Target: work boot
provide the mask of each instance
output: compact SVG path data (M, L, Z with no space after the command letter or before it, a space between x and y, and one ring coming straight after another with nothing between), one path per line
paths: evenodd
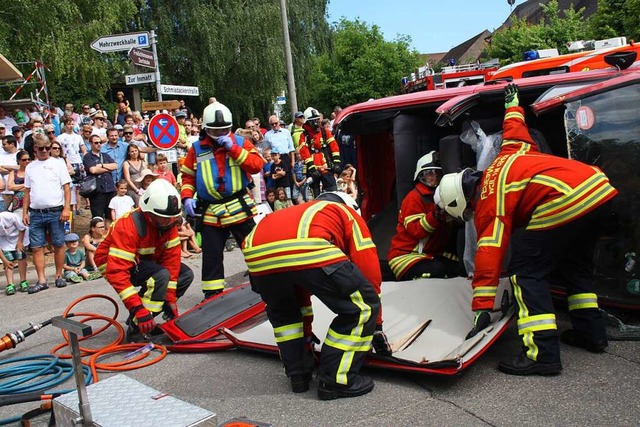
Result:
M569 329L562 332L560 336L560 340L564 343L571 346L578 347L585 349L590 352L595 353L603 353L608 344L607 340L594 340L582 333L577 332L573 329Z
M5 291L6 295L14 295L16 292L15 286L12 284L8 284Z
M527 357L523 351L522 353L510 359L506 359L499 362L498 366L499 370L506 374L526 376L527 375L541 375L543 376L559 374L563 368L560 362L550 363L544 363L535 361Z
M305 392L309 390L309 384L312 378L312 373L304 373L306 374L293 375L290 377L292 392L295 393L300 393Z
M204 292L204 297L203 302L223 292L223 290L215 290L213 291L208 291Z
M392 356L392 349L390 344L385 333L381 330L376 330L373 334L372 343L372 347L374 350L376 355L381 356Z
M374 389L374 381L369 377L358 375L356 375L354 381L349 385L343 385L320 382L318 389L318 396L320 400L331 400L341 398L346 398L360 396L368 393Z

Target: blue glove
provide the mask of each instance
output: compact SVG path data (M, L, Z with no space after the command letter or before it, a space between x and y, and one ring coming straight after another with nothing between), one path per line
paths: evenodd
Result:
M192 198L187 198L184 202L184 209L188 216L195 217L196 202L197 201Z
M224 136L218 137L217 142L218 146L224 148L228 151L232 148L233 144L232 140L229 136L225 135Z

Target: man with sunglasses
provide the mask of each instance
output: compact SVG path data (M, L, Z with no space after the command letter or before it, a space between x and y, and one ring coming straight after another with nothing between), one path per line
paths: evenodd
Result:
M415 187L404 197L399 212L395 235L392 239L388 255L389 266L397 280L412 280L420 278L443 278L460 276L461 271L456 253L456 235L457 227L434 202L433 196L442 176L442 169L439 162L437 152L432 151L418 159L414 176Z
M117 169L117 163L109 154L101 152L103 143L98 135L93 135L90 137L91 147L91 151L84 156L83 161L84 170L88 174L96 176L97 182L97 189L88 197L90 202L91 216L94 217L110 218L109 203L115 192L115 184L112 175Z
M48 288L45 272L44 248L46 244L46 235L49 235L54 250L55 272L55 287L66 287L66 282L62 277L65 253L64 233L64 223L70 219L70 202L71 198L70 185L71 179L65 163L50 157L51 143L45 135L38 133L33 136L36 160L28 165L25 169L23 223L28 226L34 263L38 278L37 283L28 287L28 293L35 293Z

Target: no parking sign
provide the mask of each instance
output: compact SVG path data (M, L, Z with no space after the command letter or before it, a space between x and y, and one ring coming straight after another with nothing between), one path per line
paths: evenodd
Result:
M176 144L179 138L179 129L177 121L174 117L168 114L163 113L157 114L150 120L148 127L148 132L150 140L156 147L162 150L167 150L173 148Z

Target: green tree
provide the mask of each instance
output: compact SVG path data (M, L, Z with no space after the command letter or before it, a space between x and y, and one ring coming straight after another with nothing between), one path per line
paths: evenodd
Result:
M598 3L598 8L596 13L589 17L588 24L591 36L596 39L604 39L613 37L624 36L628 38L637 40L640 36L640 0L600 0Z
M584 9L576 10L572 7L564 11L561 18L557 0L553 0L545 4L540 4L546 21L536 25L528 24L524 19L514 19L510 26L493 34L490 45L487 49L487 56L493 58L498 58L504 63L521 62L524 51L535 49L557 48L560 53L567 53L566 42L589 38L589 29L584 24L583 15Z
M336 104L344 106L362 102L372 98L379 98L396 94L402 77L419 64L419 56L416 50L410 48L411 39L407 36L399 36L393 41L385 41L379 27L369 25L358 20L352 21L342 19L335 27L335 33L332 50L317 57L311 79L309 89L313 106L328 114Z

